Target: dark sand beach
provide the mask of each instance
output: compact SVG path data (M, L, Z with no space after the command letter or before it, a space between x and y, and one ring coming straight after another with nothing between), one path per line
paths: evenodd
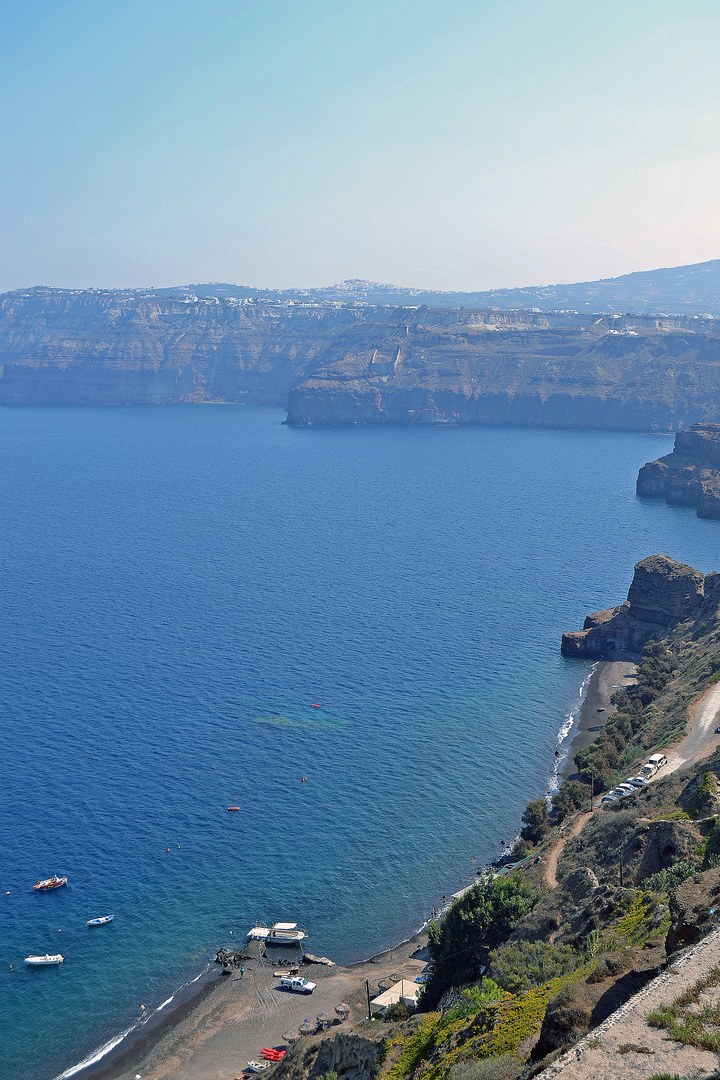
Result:
M318 1014L327 1013L332 1019L329 1035L348 1029L367 1017L367 979L371 996L378 994L378 980L394 975L412 981L426 968L426 934L419 934L387 952L349 967L303 964L300 974L318 984L312 995L281 992L275 972L277 965L270 949L264 958L246 961L244 974L213 975L192 998L178 1007L163 1020L125 1041L98 1063L76 1074L80 1080L130 1080L139 1075L145 1080L231 1080L241 1074L250 1060L259 1060L263 1047L284 1047L284 1034L307 1020L314 1024ZM350 1006L350 1017L340 1024L333 1007L342 1002Z
M635 680L637 660L629 656L623 659L608 661L599 661L591 677L581 709L577 724L571 728L568 755L560 771L560 779L566 780L575 775L574 755L594 741L614 710L610 702L611 697L618 689L631 685Z

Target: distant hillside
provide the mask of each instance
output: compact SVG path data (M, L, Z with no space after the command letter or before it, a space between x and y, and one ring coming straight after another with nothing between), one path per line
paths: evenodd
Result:
M643 271L597 281L472 292L446 292L416 289L355 279L319 289L277 291L222 283L195 285L180 289L142 290L157 296L178 296L191 291L200 298L215 296L221 299L229 297L325 302L366 303L374 305L411 306L426 305L431 308L495 309L500 310L576 311L580 313L720 314L720 259L679 267Z

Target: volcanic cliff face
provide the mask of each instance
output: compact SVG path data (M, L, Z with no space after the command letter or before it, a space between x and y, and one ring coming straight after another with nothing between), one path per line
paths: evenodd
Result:
M609 653L639 653L650 636L656 638L685 620L697 614L706 596L717 588L719 577L716 573L705 576L694 568L661 555L653 555L635 565L633 579L624 604L586 616L583 631L562 634L562 653L567 656L596 656Z
M587 428L670 430L717 417L720 398L720 322L693 317L591 316L572 313L449 311L294 300L254 300L223 285L220 297L173 289L160 293L34 290L0 296L0 404L164 403L199 401L289 403L288 423L299 424L377 423L406 424L508 424Z
M399 332L377 339L372 350L355 349L338 361L319 370L289 391L288 422L294 424L496 424L637 430L670 430L686 426L699 419L713 419L719 411L717 392L720 388L720 335L714 322L702 323L684 319L599 317L592 320L527 313L434 313L418 311Z
M319 367L333 361L353 347L371 348L378 335L376 324L386 319L383 309L316 304L304 305L227 300L147 296L130 292L74 292L36 288L27 293L0 296L0 404L63 404L172 403L188 401L256 402L285 405L289 387Z
M648 462L640 469L636 489L638 496L663 497L669 504L695 506L699 517L720 519L720 424L694 424L689 431L677 433L672 453L652 462Z

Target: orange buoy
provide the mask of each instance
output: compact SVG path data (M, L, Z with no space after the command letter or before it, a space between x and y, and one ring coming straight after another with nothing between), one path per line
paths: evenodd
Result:
M167 849L166 847L166 851L169 852L170 850L169 846Z

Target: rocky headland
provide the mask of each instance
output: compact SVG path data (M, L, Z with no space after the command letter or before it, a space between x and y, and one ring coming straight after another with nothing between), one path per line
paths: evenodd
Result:
M668 504L692 506L696 507L698 517L720 519L720 424L696 423L689 430L676 433L674 449L670 454L646 464L640 469L636 486L637 495L645 497L664 498Z
M714 611L720 596L720 573L705 575L691 567L661 555L653 555L637 563L625 603L586 616L582 631L563 633L561 647L563 655L589 657L617 654L639 654L649 639L662 637L679 624L698 615L704 604Z
M40 288L0 296L0 401L1 405L215 402L252 402L287 406L289 424L499 424L633 430L675 430L718 419L720 392L720 322L709 316L591 315L574 312L500 311L391 306L315 298L273 299L248 296L248 289L218 286L214 295L200 287L157 291L74 291Z

